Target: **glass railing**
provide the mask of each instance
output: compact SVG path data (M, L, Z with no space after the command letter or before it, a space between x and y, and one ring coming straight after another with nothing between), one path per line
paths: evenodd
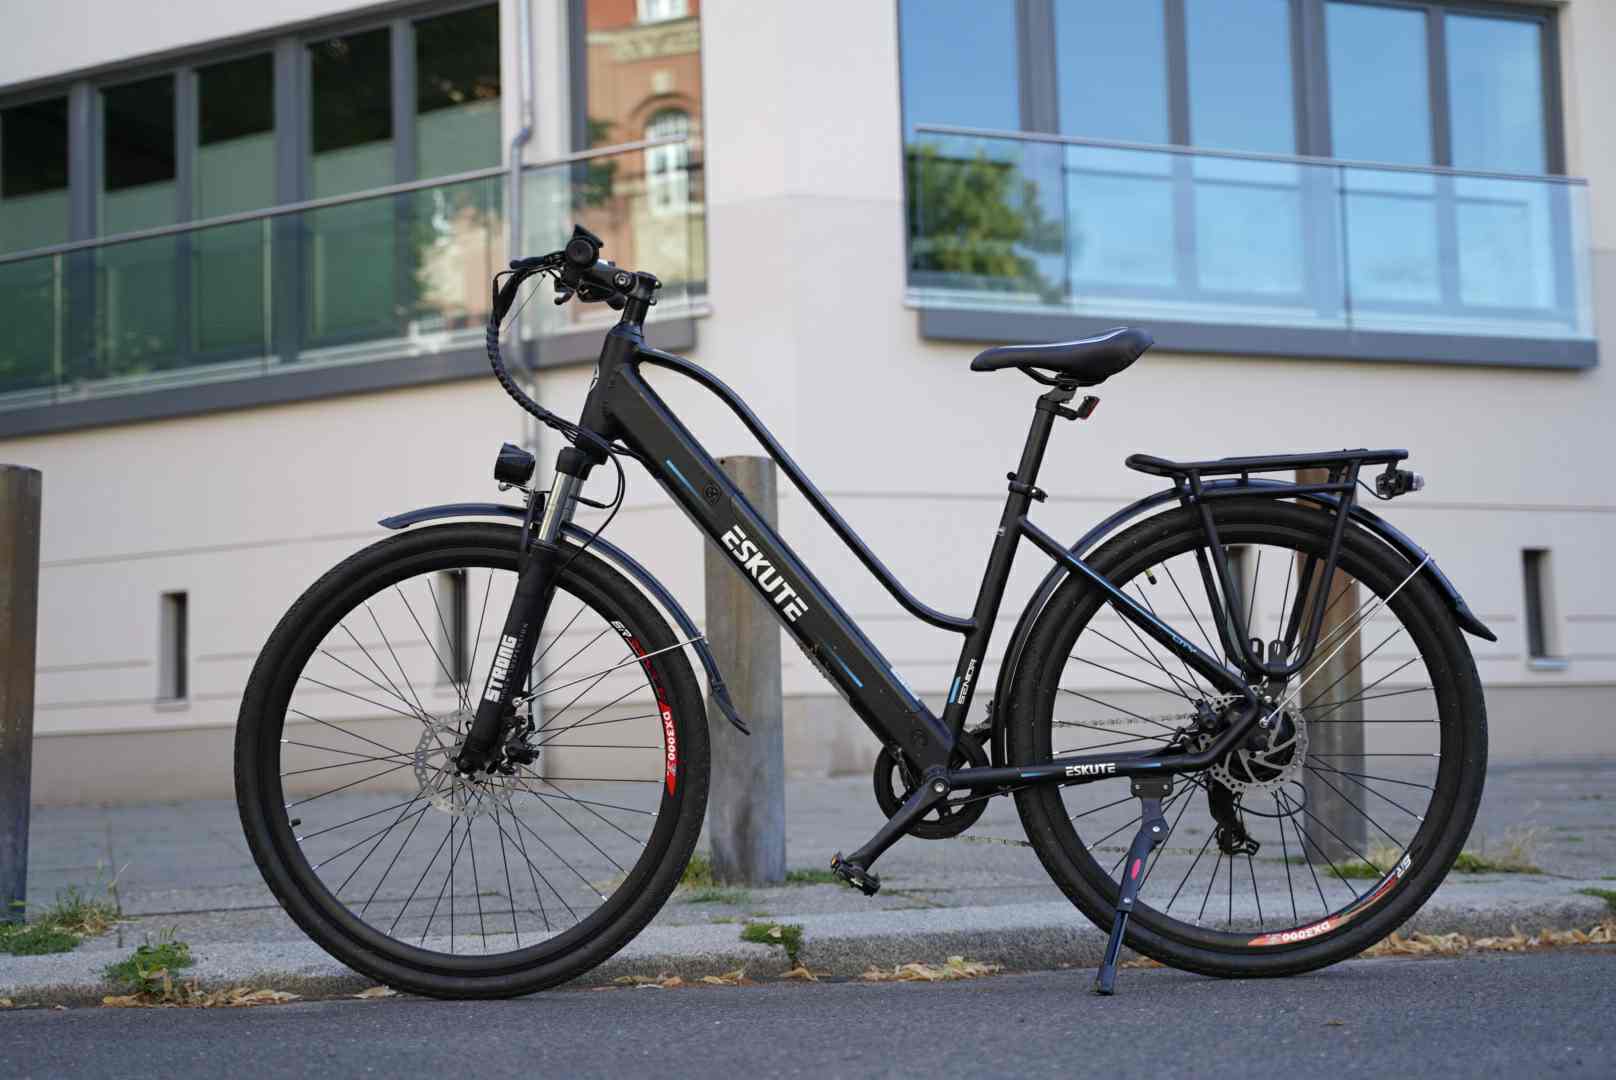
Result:
M1522 176L1126 144L1084 139L976 133L967 129L922 127L908 149L909 283L911 300L923 307L1053 311L1109 319L1578 341L1593 339L1585 181L1554 177Z
M507 172L487 169L438 180L330 199L0 257L0 411L341 364L368 363L482 346L492 275L507 262ZM653 317L689 309L704 293L705 263L700 168L685 155L647 177L643 148L609 148L523 169L523 251L537 253L560 248L575 221L596 230L608 243L604 254L620 264L653 271L667 283ZM555 307L546 300L526 307L518 334L538 341L541 362L545 337L610 321L603 305Z

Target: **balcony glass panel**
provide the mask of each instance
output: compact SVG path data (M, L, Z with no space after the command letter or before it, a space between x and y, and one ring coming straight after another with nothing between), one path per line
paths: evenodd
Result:
M911 299L923 307L1036 310L1104 318L1468 336L1592 340L1584 183L1571 181L1169 148L1124 147L1095 140L954 135L922 129L909 154Z
M0 350L0 431L7 410L340 365L379 363L428 354L482 351L492 276L508 261L504 171L483 178L431 185L421 190L361 196L345 205L302 210L264 209L245 221L177 226L167 235L124 240L113 238L46 254L0 257L0 280L27 283L32 291L11 293L11 311L18 313ZM683 213L651 205L641 149L580 162L527 168L523 180L528 253L561 247L574 222L585 224L607 240L606 256L622 265L651 270L666 282L652 320L686 314L704 293L704 242L699 155L689 153L680 185L691 194ZM332 341L305 307L349 291L374 298L366 278L382 278L390 295L408 295L410 302L389 321L371 320L367 334L354 322L344 339ZM603 305L553 306L547 288L522 314L523 336L540 338L569 330L599 327L617 316ZM317 245L330 241L339 212L345 237L360 251L393 250L399 257L386 261L354 260L346 278L311 287ZM107 268L137 266L148 271L142 290L152 310L166 313L168 337L140 335L150 316L122 306L133 285L106 288ZM187 337L173 332L175 311L191 327L205 301L209 334ZM181 260L217 279L184 289ZM130 339L143 345L139 353L126 349Z

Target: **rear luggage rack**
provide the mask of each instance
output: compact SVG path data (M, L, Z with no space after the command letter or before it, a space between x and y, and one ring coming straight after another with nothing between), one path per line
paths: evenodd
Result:
M1282 684L1299 673L1311 662L1326 612L1325 590L1314 590L1305 616L1299 603L1280 638L1267 644L1250 639L1248 615L1225 598L1237 595L1227 553L1207 503L1215 498L1237 497L1286 498L1299 495L1336 494L1329 545L1323 557L1310 552L1303 558L1298 596L1308 595L1313 581L1332 582L1338 565L1346 525L1355 505L1362 467L1384 465L1384 472L1376 478L1376 495L1388 499L1424 486L1421 477L1397 468L1409 455L1405 449L1351 449L1332 452L1239 457L1180 463L1146 454L1131 454L1124 463L1133 470L1171 479L1182 506L1195 509L1210 549L1198 549L1196 555L1204 585L1214 605L1214 621L1227 656L1235 659L1248 678ZM1285 472L1310 469L1325 470L1325 479L1315 482L1263 482L1260 486L1244 484L1254 473ZM1238 476L1241 483L1204 484L1206 477Z
M1243 477L1256 473L1316 468L1339 470L1346 466L1393 465L1409 457L1407 449L1354 449L1330 452L1221 458L1207 461L1176 462L1146 454L1132 454L1124 462L1130 469L1153 475L1175 478L1239 475Z

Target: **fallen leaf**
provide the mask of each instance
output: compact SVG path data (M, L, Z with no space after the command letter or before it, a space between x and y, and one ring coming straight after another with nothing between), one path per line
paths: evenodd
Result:
M745 976L745 969L741 968L719 975L707 975L702 977L700 981L705 984L712 985L735 986L744 985L746 981Z
M888 981L947 981L983 977L1001 972L1002 966L969 961L962 956L951 956L943 966L915 962L896 966L890 973L872 966L859 977L865 981L879 982Z
M1586 931L1577 929L1558 931L1543 929L1531 937L1512 926L1510 934L1472 939L1460 933L1441 935L1417 933L1406 936L1394 933L1364 952L1367 957L1390 956L1455 956L1472 950L1487 951L1521 952L1536 948L1548 948L1575 945L1616 943L1616 920L1608 920Z
M1333 1019L1325 1021L1325 1026L1343 1027L1346 1026L1346 1022L1338 1019Z
M776 940L781 940L783 937L783 927L777 923L769 929L768 936Z
M613 980L614 984L629 986L658 986L663 980L671 977L671 973L664 973L657 976L629 975L619 976Z
M252 990L243 987L226 991L224 1000L219 1004L225 1007L249 1007L253 1006L283 1004L293 1001L300 1000L299 995L290 992L267 989Z
M0 1008L12 1008L14 1004L11 998L0 998Z
M1159 962L1151 958L1143 956L1136 956L1120 963L1118 968L1138 969L1159 968L1165 966Z
M815 982L819 981L820 975L799 964L799 965L779 976L784 979L796 979Z
M355 999L368 1000L398 996L398 992L389 987L378 985L352 995Z
M668 989L674 989L683 987L685 983L681 977L674 975L663 980L658 984L661 988Z

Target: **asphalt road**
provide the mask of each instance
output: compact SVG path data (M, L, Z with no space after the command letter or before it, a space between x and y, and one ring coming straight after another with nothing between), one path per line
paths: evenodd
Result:
M418 1000L328 1001L244 1010L32 1010L0 1015L0 1077L224 1076L274 1077L503 1075L584 1077L691 1076L714 1080L761 1076L1058 1075L1249 1077L1255 1074L1341 1078L1373 1075L1610 1077L1616 1061L1616 949L1591 947L1558 952L1449 959L1361 961L1285 981L1222 982L1164 970L1124 970L1117 998L1101 999L1088 994L1089 972L1062 971L947 984L837 984L558 992L498 1003L444 1003Z

